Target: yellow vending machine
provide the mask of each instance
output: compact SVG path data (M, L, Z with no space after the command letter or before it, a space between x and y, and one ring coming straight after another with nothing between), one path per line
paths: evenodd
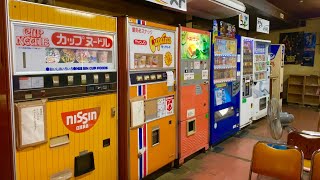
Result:
M117 161L118 142L117 135L118 131L117 108L117 49L116 18L38 4L11 0L9 5L10 19L10 53L12 69L12 91L15 113L13 119L16 145L15 149L15 165L16 179L21 180L27 179L31 180L60 179L118 179Z
M120 113L120 122L119 131L123 132L121 141L125 141L126 131L128 131L128 145L122 149L128 148L129 152L120 154L122 160L119 168L124 168L128 170L128 178L132 180L141 179L168 164L173 162L176 158L176 135L177 128L176 113L176 91L175 86L177 50L176 42L177 28L173 27L131 18L123 17L119 23L119 31L124 33L119 35L119 66L120 74L128 77L122 77L120 88L122 93L120 96L120 109L127 109L127 114ZM124 159L128 155L127 161ZM123 179L127 178L123 175ZM128 125L128 130L125 126Z

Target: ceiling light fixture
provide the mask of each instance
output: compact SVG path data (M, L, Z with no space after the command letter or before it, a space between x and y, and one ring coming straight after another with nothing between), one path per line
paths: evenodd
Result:
M303 3L304 1L305 0L300 0L300 3Z

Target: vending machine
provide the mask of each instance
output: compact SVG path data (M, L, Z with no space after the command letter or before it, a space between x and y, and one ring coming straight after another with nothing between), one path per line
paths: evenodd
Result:
M271 89L270 94L271 97L269 98L275 98L277 99L279 103L279 108L280 106L282 110L283 86L284 64L285 46L284 44L283 44L271 44L270 49L270 60L271 72L270 76L271 86L270 84Z
M206 31L202 31L190 28L180 27L180 55L178 64L179 68L179 79L178 77L179 85L178 89L179 95L179 101L178 105L179 113L179 164L183 163L185 158L202 149L208 149L209 145L209 79L211 47L210 32Z
M175 83L176 79L176 67L178 47L177 44L178 28L137 19L126 17L122 17L119 22L119 30L124 32L120 35L124 38L118 41L121 46L119 66L123 69L119 72L129 80L122 79L121 85L122 93L120 99L124 101L120 105L119 109L126 109L125 105L128 105L127 112L124 112L121 121L119 129L125 137L128 130L128 146L122 149L128 150L119 156L128 156L128 161L122 161L122 166L128 169L129 173L129 179L133 180L137 179L141 179L168 164L173 163L177 156L177 122L176 117L177 113L176 108L177 100ZM129 129L125 126L129 123Z
M254 54L253 77L254 81L253 88L253 120L257 120L267 115L267 107L269 99L270 93L269 94L270 86L270 64L269 47L271 42L270 41L255 39L254 44Z
M214 145L231 136L239 131L239 121L240 106L239 102L240 98L240 68L237 67L237 40L233 38L222 37L218 36L219 37L215 37L215 42L213 46L211 67L210 102L210 144Z
M9 1L10 5L10 63L12 67L12 102L14 106L13 122L15 135L13 139L16 143L14 150L16 179L22 180L27 179L41 180L46 179L118 179L117 143L118 145L117 130L118 125L117 118L117 45L116 18L89 13L19 1Z
M239 35L238 41L240 41L240 47L239 51L241 59L240 64L241 71L240 92L240 128L244 128L252 123L253 103L252 89L253 83L253 67L254 39L246 37L240 36Z

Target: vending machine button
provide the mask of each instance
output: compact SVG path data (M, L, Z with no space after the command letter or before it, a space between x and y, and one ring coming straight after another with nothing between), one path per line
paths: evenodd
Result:
M73 85L74 83L74 76L73 75L69 75L67 78L68 82L68 85Z
M52 79L53 81L53 85L54 87L58 87L59 85L59 76L53 76Z
M105 82L110 82L110 75L109 74L105 74Z
M99 82L99 75L98 74L94 74L94 84L98 84Z
M87 84L86 75L81 75L81 84L83 85Z

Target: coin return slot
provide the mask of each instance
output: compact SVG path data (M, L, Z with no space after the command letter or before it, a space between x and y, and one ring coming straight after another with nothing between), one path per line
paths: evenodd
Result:
M159 127L155 127L157 128L153 128L152 133L152 146L155 146L159 144L160 142L160 131Z
M196 126L195 119L191 120L188 120L187 123L187 136L189 136L195 134L196 130Z
M67 135L64 135L56 137L50 138L50 148L52 148L60 146L67 144L71 143L70 142L69 138L69 134L65 134Z

